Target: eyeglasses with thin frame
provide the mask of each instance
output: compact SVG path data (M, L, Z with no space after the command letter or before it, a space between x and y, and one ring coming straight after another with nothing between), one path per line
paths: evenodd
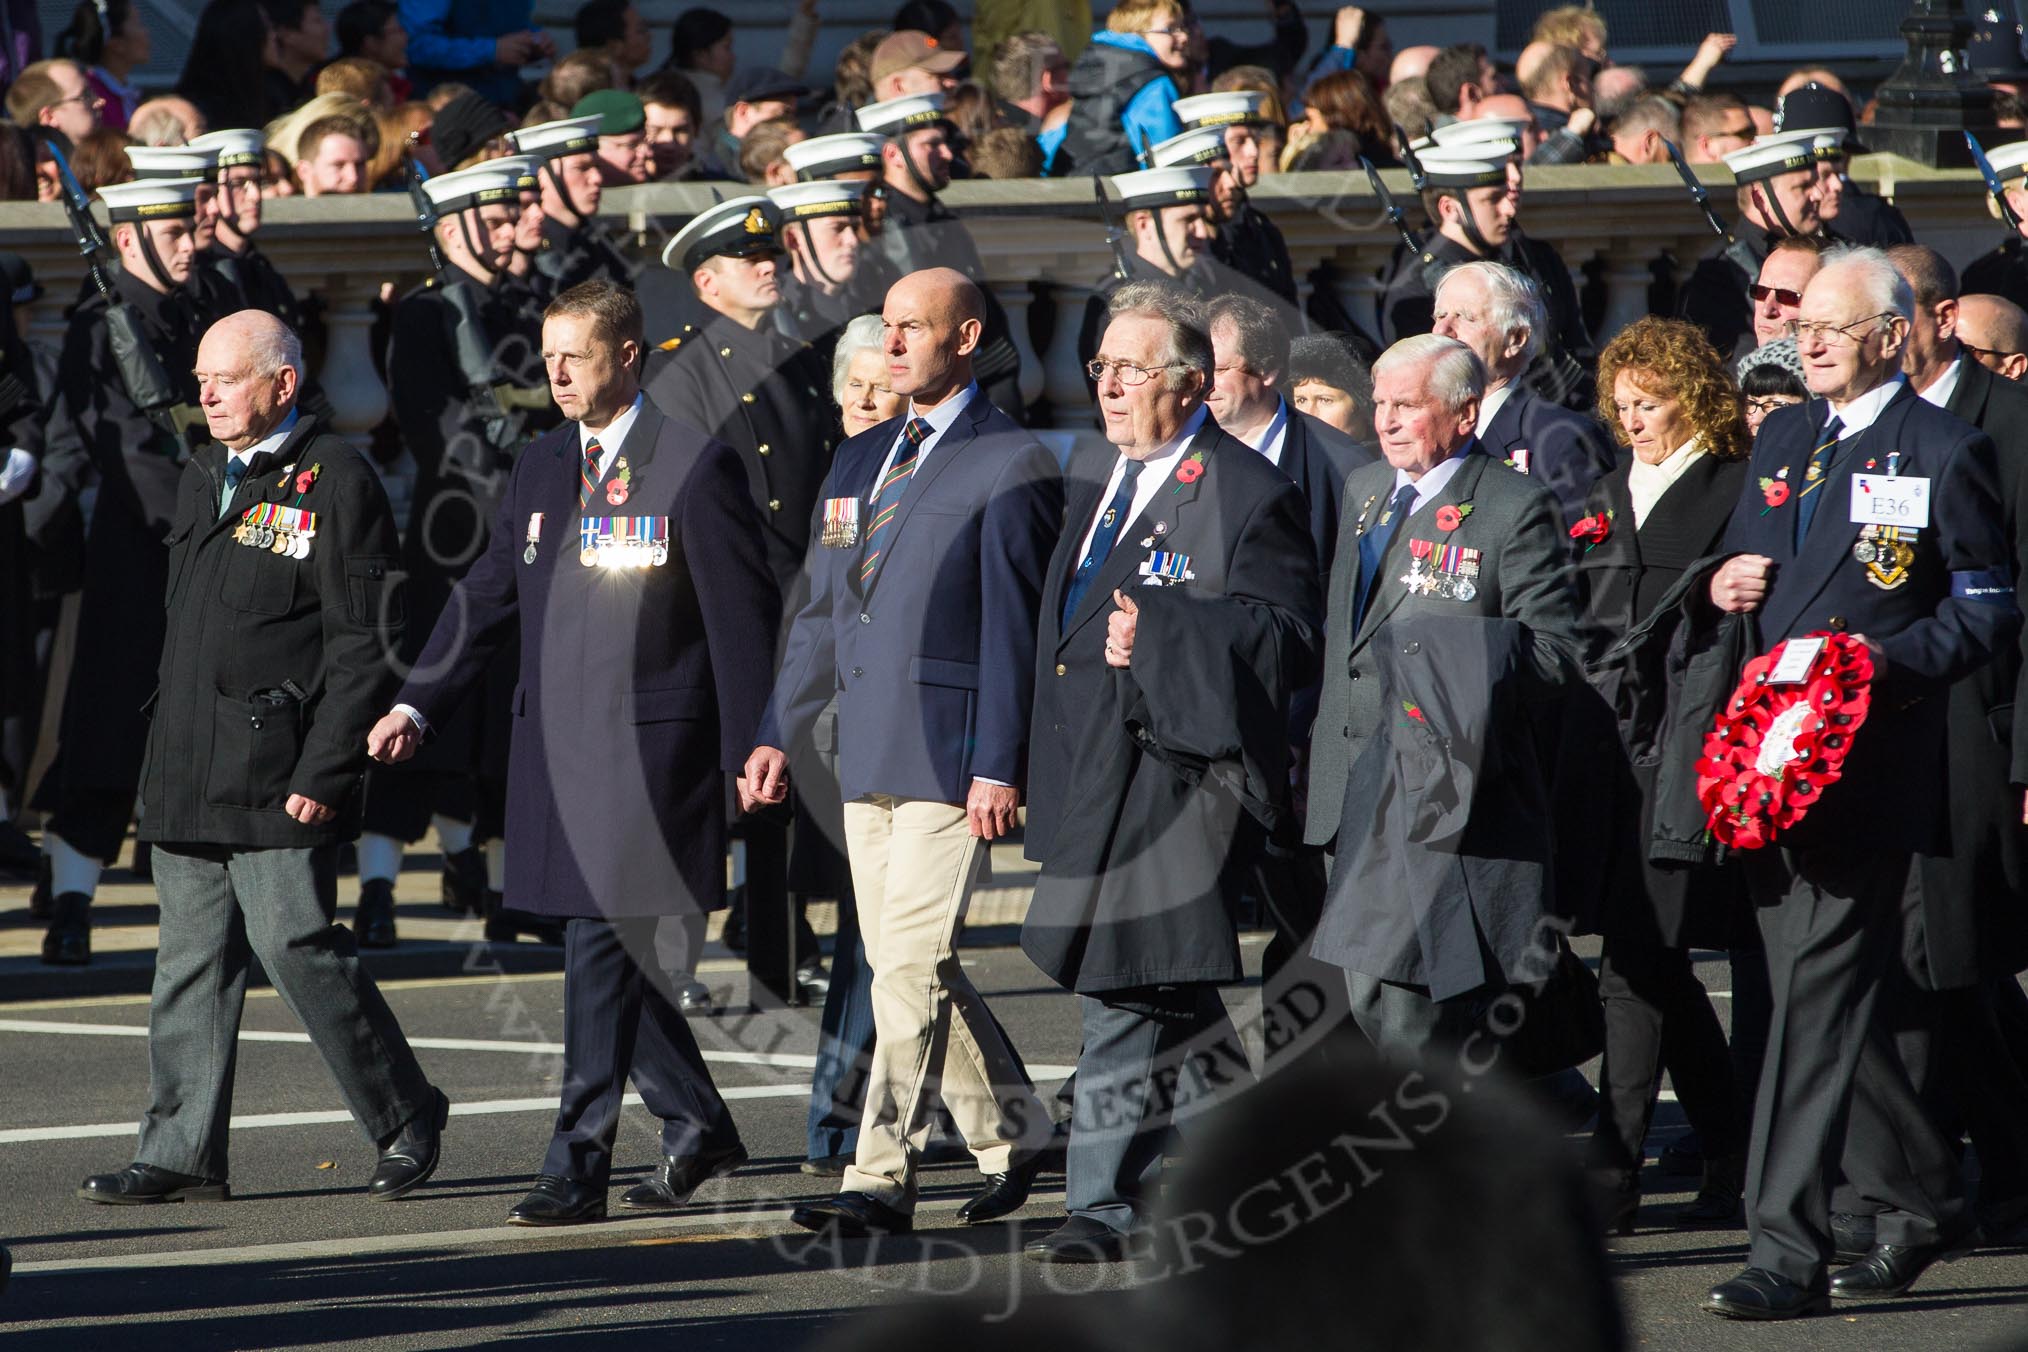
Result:
M1963 351L1970 354L1976 358L1989 357L2002 360L2021 354L2016 352L1990 348L1984 348L1973 345L1959 338L1959 345Z
M1893 312L1882 312L1842 325L1834 325L1824 321L1799 321L1793 326L1799 343L1814 338L1828 346L1839 347L1857 344L1869 335L1852 331L1885 319L1891 323L1901 317Z
M1803 403L1802 399L1795 395L1777 395L1750 397L1746 400L1746 408L1749 413L1765 416L1777 409Z
M1781 307L1799 307L1802 301L1802 296L1800 292L1783 288L1770 287L1755 283L1749 287L1749 296L1757 303L1764 302L1772 296Z
M1166 363L1151 367L1147 367L1123 361L1108 361L1101 359L1094 359L1086 364L1087 375L1095 384L1103 382L1109 370L1115 373L1123 386L1130 388L1139 387L1160 372L1186 365L1182 363Z

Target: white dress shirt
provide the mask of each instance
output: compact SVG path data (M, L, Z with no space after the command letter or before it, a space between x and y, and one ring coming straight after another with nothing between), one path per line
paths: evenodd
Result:
M1177 436L1159 448L1143 462L1135 486L1134 496L1125 521L1129 525L1143 513L1170 479L1197 434L1206 424L1208 411L1200 404ZM1113 498L1124 474L1127 458L1123 455L1116 457L1116 462L1087 529L1076 557L1081 561L1088 554L1106 506Z
M1261 435L1257 440L1242 438L1272 464L1281 468L1290 416L1290 410L1287 402L1278 398L1276 411Z
M1849 401L1841 408L1833 404L1830 411L1840 422L1839 440L1849 440L1873 424L1906 382L1905 376L1897 372L1886 382Z
M619 450L637 419L644 402L643 396L637 393L634 400L605 426L594 428L585 423L580 422L580 461L588 440L595 438L600 446L599 475L601 481L610 472Z
M919 417L927 421L931 429L917 449L915 469L920 470L931 452L979 391L975 382L969 384L962 390L929 409L921 409L911 400L901 429L896 435L879 473L873 482L876 493L894 465L903 443L908 422Z
M1488 390L1481 398L1476 428L1482 430L1488 428L1497 414L1514 392L1514 383L1510 381L1496 389Z
M1413 484L1416 494L1407 516L1412 516L1439 494L1462 467L1466 458L1478 444L1474 437L1447 459L1423 474L1419 479L1411 479L1407 471L1396 469L1394 485L1389 494L1390 501L1406 486Z
M1951 361L1935 380L1919 392L1919 397L1937 407L1946 408L1959 383L1964 358L1961 353Z
M249 465L253 458L259 454L276 452L295 428L299 420L298 410L292 408L281 424L268 436L243 450L230 453L227 463L236 462ZM222 486L218 510L222 515L229 507L237 488Z
M1637 531L1655 504L1706 450L1700 439L1694 438L1657 464L1649 464L1636 457L1631 461L1628 487L1634 518L1634 526Z

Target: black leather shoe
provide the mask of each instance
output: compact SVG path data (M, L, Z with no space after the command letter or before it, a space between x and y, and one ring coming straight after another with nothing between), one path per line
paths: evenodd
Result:
M447 911L460 914L482 914L486 895L486 863L483 850L475 845L444 857L440 883L440 902Z
M1833 1273L1830 1278L1831 1295L1840 1299L1866 1299L1898 1296L1907 1292L1930 1266L1939 1261L1948 1262L1963 1257L1976 1247L1981 1237L1977 1227L1973 1226L1954 1239L1928 1244L1906 1246L1887 1243L1876 1243L1870 1252L1857 1263Z
M693 979L682 983L677 990L675 1002L679 1011L685 1014L709 1014L715 1007L715 1002L708 987L702 982Z
M1019 1210L1027 1201L1038 1169L1032 1157L1012 1166L1007 1173L987 1176L984 1189L960 1207L956 1217L965 1224L984 1224L999 1220Z
M804 999L814 1004L820 1004L825 1000L831 984L830 975L820 957L813 957L797 968L795 977L799 992Z
M508 1213L508 1223L529 1226L558 1226L606 1219L607 1212L607 1189L551 1175L540 1175L532 1191Z
M822 1201L800 1205L792 1211L791 1220L796 1225L809 1230L834 1234L843 1238L864 1238L873 1236L909 1233L912 1229L912 1215L892 1207L865 1193L845 1191Z
M48 921L53 915L53 894L52 867L47 856L43 856L38 865L34 883L29 898L29 914L33 920Z
M1701 1178L1705 1161L1700 1140L1694 1131L1688 1131L1663 1148L1658 1159L1660 1171L1666 1176Z
M737 1142L720 1150L691 1156L666 1157L650 1178L623 1193L620 1204L624 1208L641 1211L671 1211L684 1206L699 1187L710 1180L731 1174L748 1161L749 1156L743 1144Z
M1091 1218L1072 1215L1054 1232L1024 1244L1023 1252L1036 1261L1055 1263L1105 1263L1125 1261L1129 1257L1133 1242L1131 1235L1113 1229Z
M854 1158L850 1153L805 1159L800 1166L801 1172L810 1176L832 1178L841 1177Z
M71 966L89 965L91 958L89 913L92 897L79 893L67 893L56 895L51 904L52 922L44 938L40 959L44 965Z
M367 1187L368 1197L374 1200L392 1200L403 1196L426 1181L436 1171L441 1155L441 1135L447 1122L449 1105L447 1098L440 1090L432 1089L432 1101L405 1124L383 1150Z
M1673 1224L1683 1227L1738 1227L1743 1221L1744 1160L1736 1155L1722 1159L1707 1161L1703 1173L1702 1186L1693 1201L1675 1210L1671 1217Z
M75 1194L81 1199L101 1204L140 1205L187 1201L218 1202L231 1200L228 1182L186 1175L136 1162L117 1172L88 1176Z
M1826 1314L1832 1308L1828 1290L1799 1285L1776 1273L1759 1268L1747 1268L1736 1277L1712 1289L1701 1306L1707 1312L1731 1319L1772 1321Z
M396 946L395 904L392 881L374 878L362 883L355 918L355 929L358 946L362 948L384 949Z
M1836 1261L1847 1265L1857 1263L1869 1255L1876 1243L1876 1221L1872 1215L1832 1212L1828 1220Z

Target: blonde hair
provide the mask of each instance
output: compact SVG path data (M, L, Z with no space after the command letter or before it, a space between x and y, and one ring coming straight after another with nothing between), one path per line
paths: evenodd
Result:
M1121 34L1134 34L1143 32L1157 23L1170 20L1181 21L1185 16L1184 6L1177 0L1122 0L1106 18L1106 31Z

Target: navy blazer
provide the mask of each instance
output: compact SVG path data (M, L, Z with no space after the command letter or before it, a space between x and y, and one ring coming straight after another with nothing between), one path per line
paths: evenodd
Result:
M1310 534L1316 549L1320 576L1328 576L1334 560L1342 511L1343 486L1348 473L1374 461L1375 451L1318 419L1285 405L1289 419L1279 468L1301 489L1308 508Z
M1922 400L1904 384L1872 425L1843 443L1818 492L1822 498L1800 550L1794 542L1796 515L1809 460L1830 417L1822 399L1770 414L1756 438L1745 486L1724 537L1723 552L1762 555L1774 560L1772 586L1757 614L1762 653L1786 639L1826 631L1865 635L1881 648L1867 722L1855 738L1842 778L1783 843L1802 848L1863 842L1930 852L1945 848L1946 688L2015 640L2022 620L2014 600L2009 547L1997 494L1994 444L1983 432ZM1862 528L1850 521L1851 482L1858 473L1886 473L1890 451L1899 453L1899 474L1930 479L1931 525L1918 533L1905 579L1890 589L1877 585L1854 553ZM1781 479L1791 487L1784 504L1770 508L1761 483Z
M868 590L859 582L865 535L880 469L905 425L905 414L851 438L840 447L824 483L806 565L811 594L789 628L758 743L787 749L803 741L828 701L837 696L838 779L845 801L877 793L962 805L975 777L1019 785L1025 780L1037 623L1045 567L1063 523L1063 482L1054 456L980 392L975 394L908 482L885 557ZM821 537L824 501L857 499L860 530L851 544L828 548Z
M645 403L618 452L589 514L665 518L669 545L665 564L636 570L585 566L580 557L580 439L575 422L545 435L521 452L482 554L460 581L398 697L436 725L481 681L490 662L519 635L519 684L513 695L507 814L507 904L550 916L619 916L682 913L724 903L725 775L742 770L763 708L780 603L738 453ZM629 480L623 504L606 501L624 460Z
M1557 496L1566 527L1574 524L1584 515L1586 499L1595 483L1625 459L1610 433L1594 419L1543 399L1530 390L1517 385L1492 419L1476 431L1487 453L1542 482Z

